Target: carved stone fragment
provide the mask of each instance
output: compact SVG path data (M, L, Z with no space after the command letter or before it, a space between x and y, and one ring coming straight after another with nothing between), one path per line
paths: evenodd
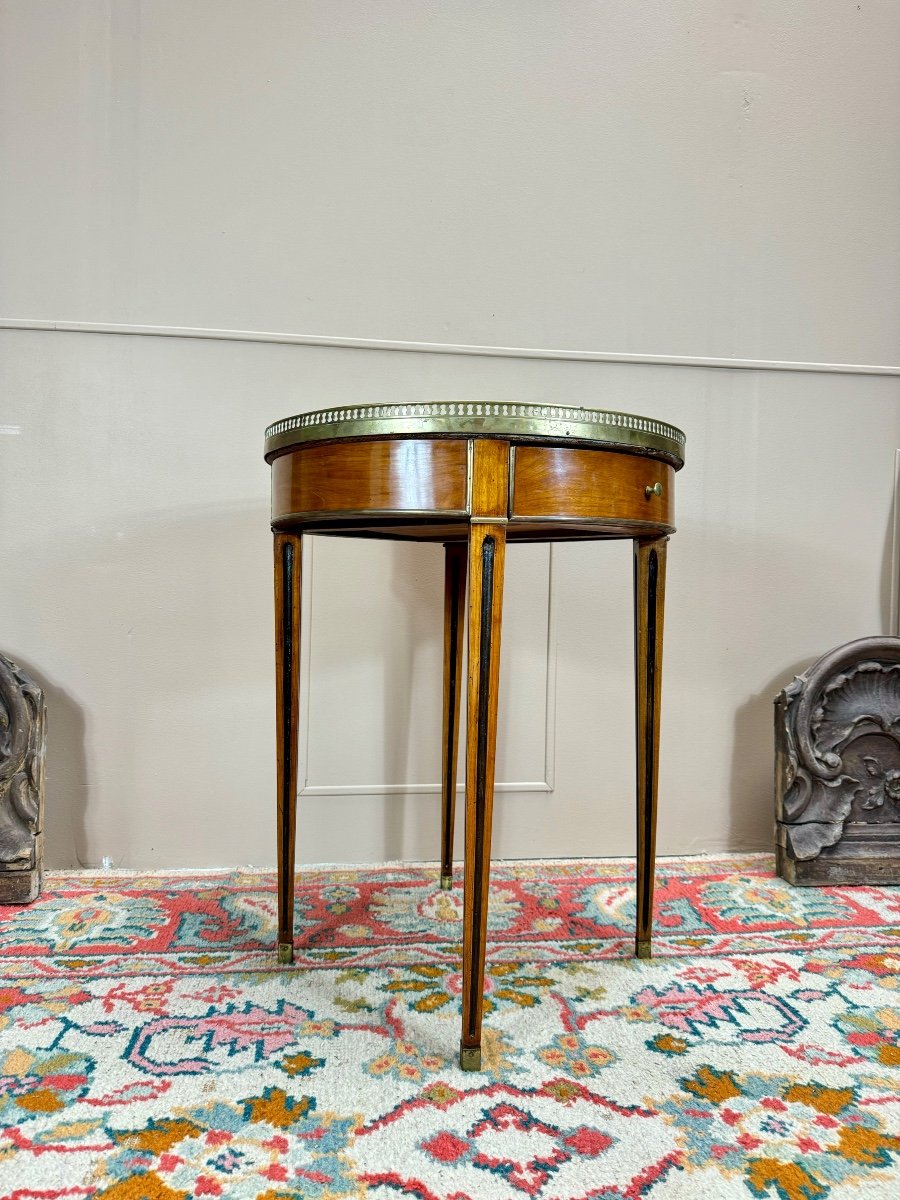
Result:
M22 669L0 654L0 903L26 903L39 896L42 880L45 738L46 734L46 710L43 692Z
M872 637L850 642L825 655L775 699L775 784L777 865L780 875L794 884L900 883L900 637Z

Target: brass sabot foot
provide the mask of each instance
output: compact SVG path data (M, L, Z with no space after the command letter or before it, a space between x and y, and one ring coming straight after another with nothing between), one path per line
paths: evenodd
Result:
M463 1071L477 1072L481 1070L481 1047L468 1047L462 1046L460 1050L460 1066Z

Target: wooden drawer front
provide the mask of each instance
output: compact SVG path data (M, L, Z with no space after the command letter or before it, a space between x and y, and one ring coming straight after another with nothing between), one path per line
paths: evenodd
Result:
M674 518L674 469L661 461L620 452L584 449L531 446L518 446L515 452L514 485L511 516L522 517L643 521L671 525ZM646 491L659 484L661 495Z
M272 520L305 514L391 512L464 512L467 507L467 440L397 439L307 446L272 461Z

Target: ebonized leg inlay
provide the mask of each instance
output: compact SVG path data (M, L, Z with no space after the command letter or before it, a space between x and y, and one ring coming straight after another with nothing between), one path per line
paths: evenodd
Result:
M482 579L480 633L480 665L478 685L478 724L476 757L475 826L475 844L472 960L476 963L482 963L484 954L483 933L484 838L491 655L491 638L494 580L495 539L488 535L482 545ZM468 1038L476 1038L479 1033L477 1016L483 985L479 972L472 971L470 977Z
M301 538L295 535L275 533L275 586L277 709L278 826L277 830L278 884L278 961L289 964L293 958L294 867L296 824L298 695L300 612L300 566Z
M460 708L462 642L467 566L467 547L452 543L446 547L445 584L444 695L443 730L443 755L440 886L447 891L452 887L452 869L455 815L458 745Z

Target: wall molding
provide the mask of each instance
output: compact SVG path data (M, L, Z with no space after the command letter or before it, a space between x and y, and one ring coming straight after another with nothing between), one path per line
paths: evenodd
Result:
M310 645L313 623L314 592L313 585L315 536L308 536L303 539L302 577L304 600L301 607L300 664L300 713L299 744L301 748L301 778L298 797L393 795L412 796L442 793L441 783L366 782L339 784L309 784L310 759L311 659ZM555 789L556 700L557 651L557 611L553 601L553 544L548 544L547 581L547 612L544 741L544 767L542 779L528 780L495 781L495 793L552 793ZM461 781L457 785L457 796L465 792L465 750L460 768ZM465 744L465 717L466 699L464 694L462 704L461 729L461 745Z
M900 365L809 362L728 357L646 354L599 350L569 350L548 348L475 345L333 336L314 334L192 327L10 318L0 317L0 329L247 342L412 353L439 354L503 358L598 362L652 366L674 366L713 369L889 376L900 376Z

